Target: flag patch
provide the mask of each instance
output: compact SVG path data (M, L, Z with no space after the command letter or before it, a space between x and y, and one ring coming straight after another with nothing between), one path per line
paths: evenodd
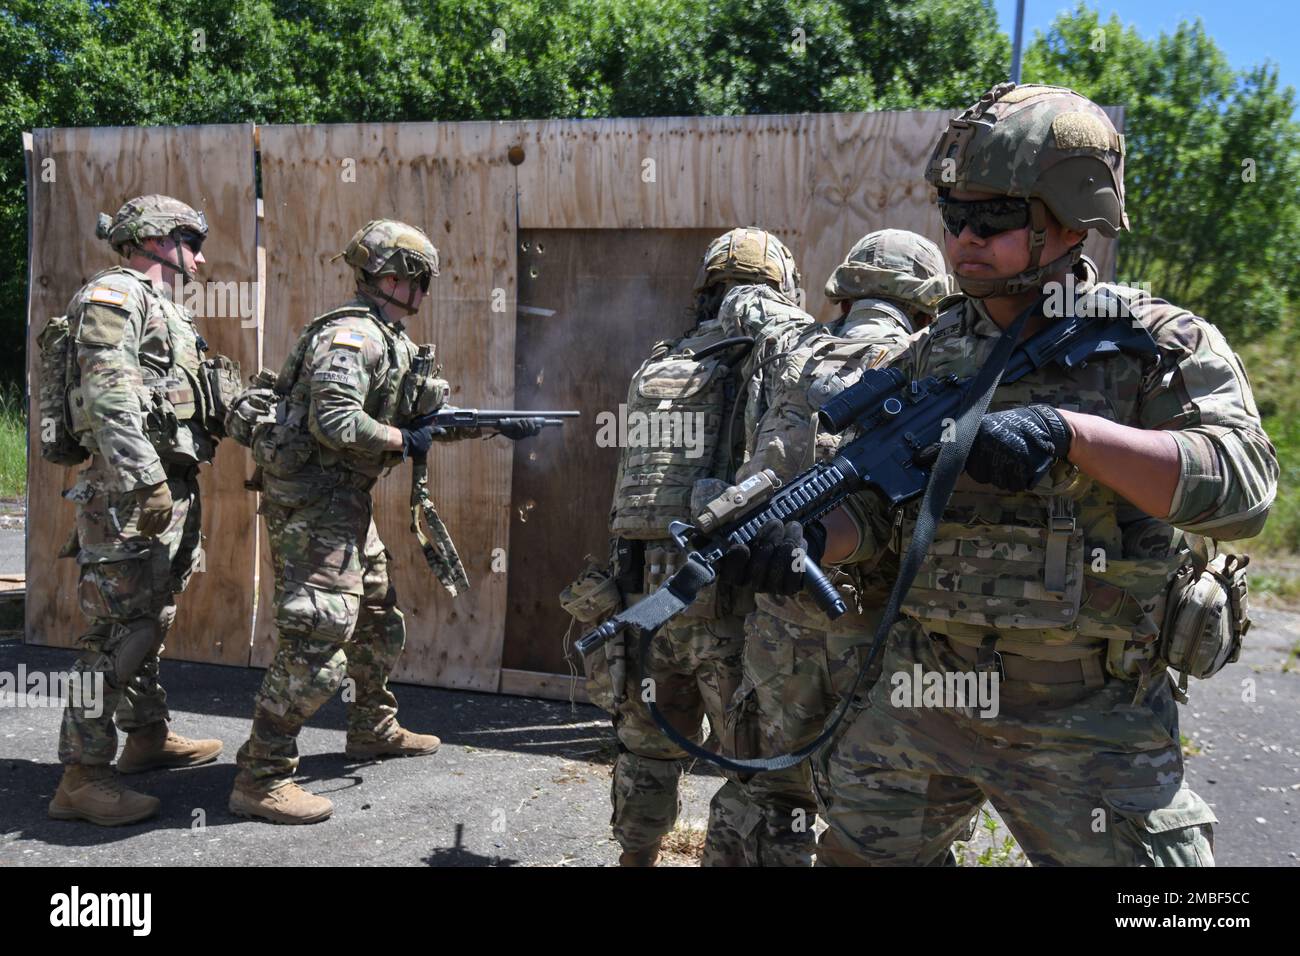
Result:
M345 329L337 332L332 340L332 346L341 346L359 350L363 348L367 341L367 336L363 333L359 331L351 329Z
M98 286L91 290L88 301L106 304L119 307L125 304L128 296L126 292L108 287Z

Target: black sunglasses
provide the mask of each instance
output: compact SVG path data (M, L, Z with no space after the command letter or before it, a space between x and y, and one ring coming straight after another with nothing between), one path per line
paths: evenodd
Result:
M175 239L179 242L184 243L191 251L196 256L200 253L205 237L193 232L184 231L176 234Z
M1001 197L986 200L964 201L939 198L939 209L946 231L958 237L967 226L981 239L987 239L1000 233L1025 227L1030 223L1029 203L1026 199Z

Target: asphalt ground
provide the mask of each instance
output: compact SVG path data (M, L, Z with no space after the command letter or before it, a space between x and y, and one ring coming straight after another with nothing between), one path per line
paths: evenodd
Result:
M615 745L606 717L591 706L396 684L403 725L443 737L442 749L432 756L361 764L344 758L345 711L337 696L315 716L300 738L300 783L336 803L333 819L311 827L281 827L235 817L226 809L236 751L246 736L260 670L164 660L163 676L178 733L221 738L226 745L218 761L205 767L148 773L129 778L130 785L160 797L164 805L158 818L115 830L47 819L46 808L62 772L55 753L62 706L18 706L15 698L0 704L0 865L270 865L281 864L495 866L613 865L619 852L609 835L609 784ZM1181 709L1188 779L1219 815L1215 854L1219 865L1295 866L1300 846L1300 612L1257 608L1242 659L1208 682L1192 682L1190 702ZM708 801L723 779L698 763L683 777L683 813L666 864L692 865L706 823ZM15 632L0 641L0 674L66 672L75 656L68 650L23 645ZM1005 830L982 836L963 857L969 865L1006 837ZM1021 860L1015 851L992 856L1011 865Z

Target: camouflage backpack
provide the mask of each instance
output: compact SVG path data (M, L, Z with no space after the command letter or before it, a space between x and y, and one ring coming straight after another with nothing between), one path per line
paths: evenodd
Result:
M625 450L620 465L610 521L610 534L622 538L648 540L667 538L670 522L689 518L693 491L698 482L719 477L728 467L732 442L723 439L739 389L735 368L748 349L738 345L714 350L726 340L721 328L671 343L661 342L633 377L624 411L626 432L618 437Z
M89 452L77 439L71 428L67 403L72 355L72 338L67 315L49 318L38 337L39 355L39 399L41 456L46 460L58 465L71 466L81 463L89 457Z

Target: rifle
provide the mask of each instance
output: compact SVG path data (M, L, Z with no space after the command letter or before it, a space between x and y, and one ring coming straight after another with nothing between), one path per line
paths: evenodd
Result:
M773 471L765 469L714 498L692 523L677 521L668 526L671 537L687 558L685 565L647 599L619 613L584 636L575 645L583 655L592 653L626 626L658 628L684 610L716 576L715 565L732 544L749 545L769 520L811 522L839 506L848 496L866 487L875 490L892 508L924 492L934 461L922 454L939 444L969 399L971 380L951 375L909 381L899 368L867 370L859 381L822 406L818 413L821 425L836 435L855 425L860 434L842 446L832 461L817 463L783 486ZM1016 347L1000 381L1009 384L1054 361L1070 369L1094 356L1121 351L1154 355L1157 350L1148 332L1126 315L1110 319L1079 317L1062 319ZM848 609L816 561L803 557L805 586L828 619L833 621Z
M437 513L428 490L428 469L426 457L412 458L411 528L426 560L434 574L453 597L469 586L467 574L447 528ZM544 426L563 426L564 419L581 417L577 410L488 410L445 407L418 417L416 424L431 424L443 428L499 428L526 419L539 419ZM421 524L422 516L432 533L433 541L425 534Z
M853 687L816 739L793 753L751 760L732 759L704 750L683 736L665 720L652 699L646 704L657 725L681 749L737 773L792 767L824 744L843 718L864 674L869 670L898 614L899 604L913 580L994 389L1052 363L1074 369L1096 356L1125 352L1152 357L1160 354L1148 330L1134 319L1126 304L1108 290L1097 290L1097 299L1112 299L1120 315L1108 319L1086 316L1062 318L1019 345L1015 342L1030 315L1043 305L1043 297L1024 311L1004 333L985 367L969 380L950 375L909 381L900 369L872 369L819 410L820 423L835 435L854 425L859 434L843 445L832 461L818 463L782 486L773 472L765 470L722 493L691 523L673 522L669 533L686 555L685 564L654 593L585 634L575 645L583 655L594 652L626 627L640 630L643 667L655 632L694 601L700 590L716 580L715 565L733 544L750 544L769 520L810 522L829 512L860 489L871 488L894 507L924 494L918 524L871 646ZM804 556L805 586L830 621L843 614L847 607L816 563Z
M580 410L493 410L444 407L420 417L417 422L446 428L459 427L474 428L478 427L497 428L515 423L526 418L540 419L543 426L563 426L563 419L580 417Z

